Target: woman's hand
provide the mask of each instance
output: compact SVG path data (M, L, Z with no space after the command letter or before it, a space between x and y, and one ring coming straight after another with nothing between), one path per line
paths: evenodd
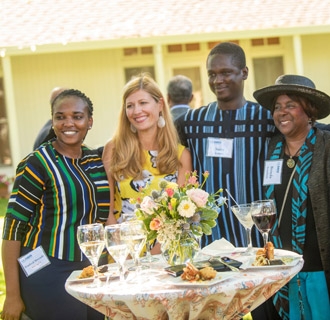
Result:
M19 320L22 312L25 310L25 306L20 296L14 296L6 295L6 296L2 312L0 318L4 320Z

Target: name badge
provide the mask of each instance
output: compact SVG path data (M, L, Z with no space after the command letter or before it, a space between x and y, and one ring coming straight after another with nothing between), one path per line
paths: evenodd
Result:
M207 142L207 146L206 155L210 157L211 157L232 158L233 146L233 139L215 138L208 138Z
M282 173L283 159L279 159L281 160L271 160L265 161L264 171L263 184L265 186L275 184L273 185L281 184L282 177Z
M27 277L34 273L35 273L50 264L50 262L41 245L35 249L28 253L18 258L18 262L19 262L24 272Z

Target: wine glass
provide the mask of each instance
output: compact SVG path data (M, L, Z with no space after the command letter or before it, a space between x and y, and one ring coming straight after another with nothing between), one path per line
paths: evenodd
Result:
M140 272L141 269L146 269L150 267L143 265L142 267L140 260L140 255L143 248L146 242L147 234L143 221L137 220L131 220L122 224L121 231L122 239L126 242L129 252L132 257L135 265L127 269L130 271L135 271Z
M141 262L144 263L150 263L160 260L157 258L152 256L151 251L151 243L148 241L146 241L146 255L145 257L140 259ZM137 220L135 213L124 213L120 216L122 216L122 222L127 222L133 220Z
M104 229L102 224L98 223L90 224L82 225L78 226L77 233L77 240L81 250L91 263L94 269L94 282L88 287L95 287L99 286L101 282L99 280L97 268L99 259L101 255L104 248Z
M122 213L121 216L123 224L125 222L127 222L132 220L136 220L137 218L135 214L133 213Z
M258 229L262 234L264 242L264 246L266 246L268 239L268 235L275 222L276 218L276 210L275 205L273 200L269 199L267 200L261 200L253 201L251 204L251 215L253 220L255 224Z
M251 253L252 249L253 249L252 245L251 236L251 231L254 224L254 222L251 215L251 205L249 202L248 204L244 204L236 205L231 206L231 209L234 214L239 221L243 226L246 232L247 238L247 253Z
M146 256L139 260L143 263L151 263L159 260L159 259L152 256L151 253L151 243L148 241L146 241ZM135 213L124 213L120 216L122 217L122 222L129 222L127 221L137 220Z
M128 247L126 243L122 237L121 230L122 224L115 224L113 225L107 225L104 230L105 240L105 244L108 251L112 258L117 262L119 266L120 282L124 284L125 278L125 262L129 252Z

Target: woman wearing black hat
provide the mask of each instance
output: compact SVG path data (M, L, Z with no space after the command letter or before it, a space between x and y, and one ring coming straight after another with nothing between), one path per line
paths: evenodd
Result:
M279 134L273 137L269 145L268 159L265 163L264 185L266 198L275 198L277 209L277 220L271 232L271 239L275 247L293 251L303 256L305 262L302 271L295 277L272 298L278 312L282 319L328 319L330 312L329 294L330 284L330 244L329 240L330 220L330 133L314 128L315 119L322 119L330 114L330 96L316 89L314 83L306 77L295 75L283 75L278 78L274 85L260 89L254 92L254 96L261 105L271 111ZM278 175L268 175L274 166L279 168Z

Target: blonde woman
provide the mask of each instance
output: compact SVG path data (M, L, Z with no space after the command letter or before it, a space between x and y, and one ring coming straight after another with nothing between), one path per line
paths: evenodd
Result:
M185 182L185 172L193 170L190 151L180 144L167 103L157 83L147 74L143 74L131 80L125 85L119 119L119 124L113 137L105 146L103 154L103 160L108 176L111 192L111 201L110 212L107 223L111 224L119 222L121 214L135 211L130 199L138 198L140 188L149 185L152 190L159 189L158 182L163 179L181 184Z

